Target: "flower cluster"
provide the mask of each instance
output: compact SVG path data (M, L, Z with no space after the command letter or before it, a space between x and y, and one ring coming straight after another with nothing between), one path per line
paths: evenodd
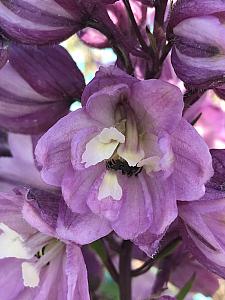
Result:
M0 298L6 300L28 299L43 300L80 300L99 299L142 300L147 299L170 300L189 298L196 292L212 296L219 287L218 276L225 279L225 148L225 111L224 106L225 92L225 47L223 38L224 32L225 1L221 0L178 0L174 3L162 0L47 0L43 1L13 0L0 2L0 275ZM112 48L117 57L115 65L100 67L91 81L86 85L84 75L69 52L60 43L75 34L87 47ZM71 104L78 100L82 106L71 112ZM110 295L109 289L109 281L116 294ZM169 282L176 287L170 291ZM152 272L153 265L158 272Z

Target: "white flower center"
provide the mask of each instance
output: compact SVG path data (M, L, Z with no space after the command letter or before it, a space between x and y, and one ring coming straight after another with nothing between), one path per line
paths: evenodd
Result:
M22 263L22 273L24 282L24 286L33 287L38 286L40 280L39 275L42 268L58 255L62 251L64 247L63 243L51 237L45 235L39 232L35 233L28 239L23 238L23 237L4 223L0 223L0 229L2 232L0 235L0 258L9 258L9 257L28 260L32 259L32 262L28 261Z
M148 156L144 151L145 140L144 133L140 134L135 115L130 107L119 105L115 113L115 127L105 128L96 136L89 141L86 145L86 148L82 156L82 163L84 163L86 168L97 164L105 160L107 169L99 189L98 198L100 200L111 197L115 200L120 200L122 197L122 189L118 181L117 175L115 171L120 171L128 176L136 176L144 169L149 176L153 172L169 169L174 160L172 151L167 139L162 138L159 141L156 135L151 134L149 139L148 146L146 149Z
M52 241L45 247L44 252L44 253L35 263L31 262L23 262L22 265L22 273L24 284L24 286L29 287L35 287L39 285L40 279L40 275L41 269L49 263L62 252L64 248L64 244L61 242L54 239L52 239Z

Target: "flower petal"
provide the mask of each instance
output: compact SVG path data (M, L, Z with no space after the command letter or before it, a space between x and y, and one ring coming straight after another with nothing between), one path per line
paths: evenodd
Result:
M93 127L98 127L99 123L90 118L83 109L78 109L78 110L69 114L60 120L50 129L47 132L38 142L35 152L38 163L43 167L41 172L43 180L46 182L53 185L60 186L64 174L66 170L70 165L71 141L75 133L84 128Z
M66 240L70 240L76 243L81 245L88 244L96 240L109 234L112 230L112 229L108 221L104 218L97 216L90 212L83 215L74 213L62 202L60 208L59 212L59 216L57 226L57 232L59 237Z
M87 271L82 253L79 247L73 244L69 244L66 249L67 257L66 261L65 272L67 276L68 291L67 296L67 300L71 300L75 299L80 300L90 300L87 273Z
M212 160L207 146L204 141L197 132L189 123L184 120L182 120L176 130L172 136L172 148L174 153L175 159L173 176L175 184L176 190L177 199L180 200L190 201L199 199L203 196L205 192L205 188L204 184L208 181L213 174L212 164Z
M157 133L164 131L171 133L174 131L180 120L182 115L183 106L182 95L179 89L173 85L160 80L156 80L152 79L152 80L141 81L136 83L132 86L131 98L129 100L130 105L133 109L140 123L139 126L147 131L146 125L152 134Z

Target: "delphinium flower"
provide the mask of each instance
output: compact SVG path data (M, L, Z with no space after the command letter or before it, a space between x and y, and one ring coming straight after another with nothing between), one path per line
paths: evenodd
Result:
M191 291L193 293L201 293L207 296L213 296L213 295L219 287L218 279L216 275L210 272L202 265L197 261L191 253L187 251L185 245L180 245L174 252L170 257L171 272L169 278L170 282L177 287L181 289L192 276L196 276L192 286Z
M169 31L174 44L172 54L172 60L173 66L179 78L185 82L188 86L200 88L208 88L208 86L216 87L224 81L225 67L224 63L225 53L225 46L224 39L225 29L223 24L224 20L225 2L220 0L203 0L199 1L191 0L178 0L174 5L170 19Z
M83 75L65 49L60 46L44 47L17 46L12 44L8 49L8 61L0 70L0 127L14 132L38 134L46 130L69 111L70 104L72 103L74 98L80 98L85 85Z
M225 250L224 245L225 241L224 230L225 196L224 180L225 170L224 164L225 160L225 155L224 150L211 150L215 174L207 184L206 187L206 194L198 201L188 202L190 203L185 202L179 203L179 217L181 218L183 226L181 232L187 247L196 259L197 259L206 267L213 272L224 278L225 276Z
M57 186L61 186L65 200L72 211L85 215L92 213L106 220L113 230L124 239L133 239L149 229L152 234L160 235L177 216L177 209L176 200L181 199L186 201L198 199L205 193L204 183L212 176L211 158L207 146L194 129L182 117L183 102L181 93L176 87L159 80L139 81L129 76L116 68L102 68L91 83L86 88L83 95L83 108L69 114L56 123L39 141L36 150L36 157L42 168L42 177L47 183Z
M39 194L40 198L32 199L32 194L24 194L18 190L16 193L6 194L0 193L0 227L1 231L0 238L0 264L1 280L0 297L3 299L39 299L89 299L87 279L87 272L80 248L76 245L70 242L60 241L55 233L55 229L58 211L58 202L57 195L42 192Z

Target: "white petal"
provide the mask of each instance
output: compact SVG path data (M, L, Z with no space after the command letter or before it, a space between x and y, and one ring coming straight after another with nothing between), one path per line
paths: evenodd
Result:
M145 168L147 174L150 174L152 172L156 172L161 170L160 161L160 157L156 156L152 156L154 157L150 157L142 160L136 165L139 167L144 167L144 170Z
M86 149L82 156L82 163L85 163L86 168L96 164L106 159L109 159L113 154L119 144L120 143L124 143L125 139L124 135L115 128L111 127L112 128L104 128L101 133L89 141L86 145Z
M27 250L30 250L25 247L23 239L17 232L11 229L6 225L4 223L0 223L0 228L3 232L0 236L0 258L4 258L11 257L28 259L32 257L32 254Z
M130 167L131 166L135 166L144 158L145 154L143 150L142 149L136 150L138 151L133 151L127 148L125 144L121 144L123 145L120 145L117 151L118 155L124 159L125 160L126 160Z
M118 182L117 177L117 176L114 172L108 171L106 172L100 187L99 190L98 196L98 200L101 200L105 198L110 196L115 200L120 200L122 196L122 189Z

